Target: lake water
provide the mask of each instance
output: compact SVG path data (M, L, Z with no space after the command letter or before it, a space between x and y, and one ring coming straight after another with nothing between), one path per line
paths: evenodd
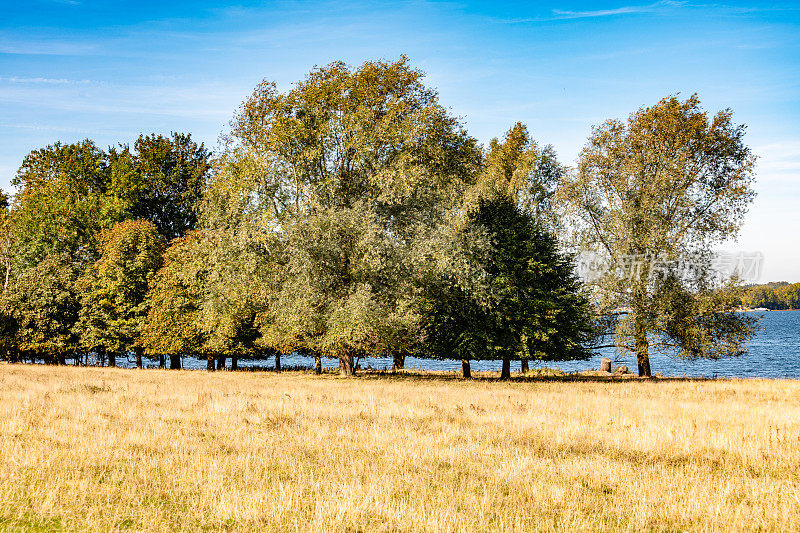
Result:
M666 377L733 377L800 378L800 311L772 311L761 313L747 313L754 316L762 316L759 333L750 342L747 354L741 357L716 360L686 361L658 355L651 355L651 367L654 375L659 374ZM601 357L606 356L615 361L614 365L626 365L636 373L636 362L634 356L617 358L612 349L602 350L593 358L581 361L531 363L531 369L539 366L556 367L568 372L580 371L590 369L599 369ZM407 357L406 369L416 369L461 372L461 362L457 360L432 360ZM281 356L282 367L313 367L313 358L292 354ZM391 358L367 358L360 361L360 368L391 369ZM274 358L254 360L239 359L239 367L274 368ZM473 371L500 370L501 361L472 361L471 366ZM186 369L205 369L205 361L186 357L183 364ZM324 367L333 368L339 364L332 360L323 360ZM519 363L512 363L512 371L519 370Z

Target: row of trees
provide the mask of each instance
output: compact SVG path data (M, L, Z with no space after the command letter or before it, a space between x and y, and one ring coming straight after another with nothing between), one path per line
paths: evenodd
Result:
M188 135L142 136L132 145L100 150L91 142L53 145L27 155L13 183L19 190L4 213L2 254L6 271L2 300L2 341L10 359L42 357L57 362L94 355L114 365L117 356L134 354L138 367L147 356L176 368L182 356L206 357L209 369L224 367L228 358L275 355L296 351L314 356L318 372L323 358L337 359L343 373L352 374L359 356L389 356L400 369L406 355L462 359L466 376L472 359L501 359L504 378L510 375L510 360L585 359L604 337L620 350L636 353L641 375L650 375L649 353L662 348L690 358L740 354L753 327L713 285L706 258L710 245L735 233L750 200L753 159L728 111L709 119L694 96L683 102L672 96L633 114L627 123L610 121L594 130L575 171L560 165L551 146L538 146L521 123L482 149L404 58L394 62L368 62L355 69L339 62L315 70L286 93L264 81L238 109L215 157ZM643 270L633 278L619 274L621 257L678 259L691 251L694 270ZM604 274L586 286L576 278L573 252L591 250L605 261Z
M737 294L742 306L752 309L759 308L764 308L772 310L800 309L800 283L789 284L788 282L774 282L771 283L747 286L740 289Z

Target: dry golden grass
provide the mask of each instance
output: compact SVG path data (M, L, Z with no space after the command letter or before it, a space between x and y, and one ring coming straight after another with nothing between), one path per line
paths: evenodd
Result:
M800 382L784 381L465 382L460 380L369 377L351 379L298 373L219 373L0 365L0 525L9 530L114 530L391 531L666 530L799 530L800 522Z

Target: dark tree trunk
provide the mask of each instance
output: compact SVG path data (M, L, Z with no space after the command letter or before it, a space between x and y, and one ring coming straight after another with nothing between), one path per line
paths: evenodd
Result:
M231 360L231 370L236 371L234 370L238 370L238 356L236 355L232 355Z
M181 358L179 354L170 354L170 365L169 369L176 370L181 368Z
M207 355L207 371L214 371L215 369L214 362L215 364L214 356L212 355Z
M635 320L635 348L638 366L638 375L641 377L651 377L651 371L649 357L649 345L647 337L647 330L643 320L639 320L638 316Z
M500 378L502 380L506 380L510 379L510 358L506 357L502 359L502 368Z
M108 352L108 364L111 368L116 366L116 354L113 352Z
M315 359L314 370L315 374L319 374L318 375L322 373L322 369L321 358L319 355L315 355Z
M281 372L281 354L277 353L275 355L275 371L277 372Z
M392 370L394 371L401 370L404 368L405 356L401 354L395 354L394 356L393 354L393 359Z
M529 370L529 363L527 359L523 359L522 361L521 359L521 372L523 373L527 373Z
M140 369L144 368L143 367L143 363L142 359L143 353L143 348L139 347L137 347L134 349L136 361L136 367Z
M59 365L66 365L65 355L61 352L59 352L56 356L56 364Z
M348 353L340 355L339 360L339 370L340 374L351 376L355 375L354 361L354 357L351 353Z
M223 354L221 354L217 356L217 370L221 370L225 369L226 363L226 356Z
M470 361L465 359L466 360L462 360L462 372L463 378L467 379L471 379L471 370Z
M638 375L641 377L651 377L651 371L649 357L648 326L646 320L646 312L647 302L645 286L646 282L646 277L650 272L644 271L639 275L643 276L634 288L632 306L633 310L634 330L634 347L637 358L638 368Z

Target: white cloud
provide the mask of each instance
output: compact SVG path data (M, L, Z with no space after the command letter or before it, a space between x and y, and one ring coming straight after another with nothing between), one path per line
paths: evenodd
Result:
M56 78L34 77L29 78L19 77L0 77L0 82L27 84L37 84L60 85L86 84L101 83L90 80L73 80L62 78Z
M800 138L788 140L755 146L752 151L758 156L756 171L760 181L800 181Z
M666 0L647 5L631 6L625 6L617 8L609 9L585 11L568 11L555 9L551 12L559 18L586 18L603 17L629 14L646 13L663 8L680 7L685 5L685 2L670 1Z

